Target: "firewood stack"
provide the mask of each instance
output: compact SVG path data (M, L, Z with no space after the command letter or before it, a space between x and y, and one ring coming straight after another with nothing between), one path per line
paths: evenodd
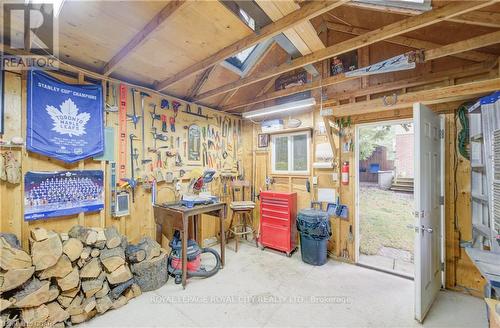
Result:
M60 234L37 227L31 231L30 245L31 255L22 250L16 236L11 234L0 234L0 315L2 327L12 327L25 326L64 327L86 321L111 309L115 309L124 305L131 299L139 296L142 292L160 288L167 280L167 256L157 243L149 238L144 238L136 245L128 244L126 237L120 235L114 227L104 229L75 226L68 232Z

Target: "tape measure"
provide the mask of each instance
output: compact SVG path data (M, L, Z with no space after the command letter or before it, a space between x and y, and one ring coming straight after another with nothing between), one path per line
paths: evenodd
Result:
M115 162L111 162L111 177L110 181L111 193L111 210L112 216L115 216L116 207L116 203L115 202L117 190L116 185L116 164Z
M120 84L120 96L119 119L119 147L118 170L118 175L119 179L126 178L127 153L127 89L124 84Z

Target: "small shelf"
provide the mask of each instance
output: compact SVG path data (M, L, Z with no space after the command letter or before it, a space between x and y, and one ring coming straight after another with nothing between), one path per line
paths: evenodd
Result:
M491 229L488 227L482 224L473 224L473 230L477 231L480 234L489 239L491 238Z
M477 171L484 171L484 164L480 163L471 163L471 169Z
M313 128L311 127L300 127L296 128L289 128L278 130L265 132L263 131L260 133L272 135L283 134L293 133L295 132L310 131L312 134Z

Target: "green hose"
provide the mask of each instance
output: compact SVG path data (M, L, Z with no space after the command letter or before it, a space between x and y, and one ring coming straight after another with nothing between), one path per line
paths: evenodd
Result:
M465 103L460 105L455 114L455 121L458 117L459 122L460 120L461 129L458 133L457 140L457 147L458 151L462 156L468 160L470 160L469 149L469 119L467 115L468 113L468 108L470 104Z

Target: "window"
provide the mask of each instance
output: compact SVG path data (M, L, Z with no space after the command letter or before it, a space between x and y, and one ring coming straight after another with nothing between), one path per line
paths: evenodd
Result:
M256 46L256 45L253 46L244 50L240 52L234 56L227 58L226 61L233 65L241 70L243 69L245 63L252 53Z
M273 135L271 139L272 155L272 172L278 174L308 174L309 170L310 138L310 132L299 132L301 133L287 134Z

